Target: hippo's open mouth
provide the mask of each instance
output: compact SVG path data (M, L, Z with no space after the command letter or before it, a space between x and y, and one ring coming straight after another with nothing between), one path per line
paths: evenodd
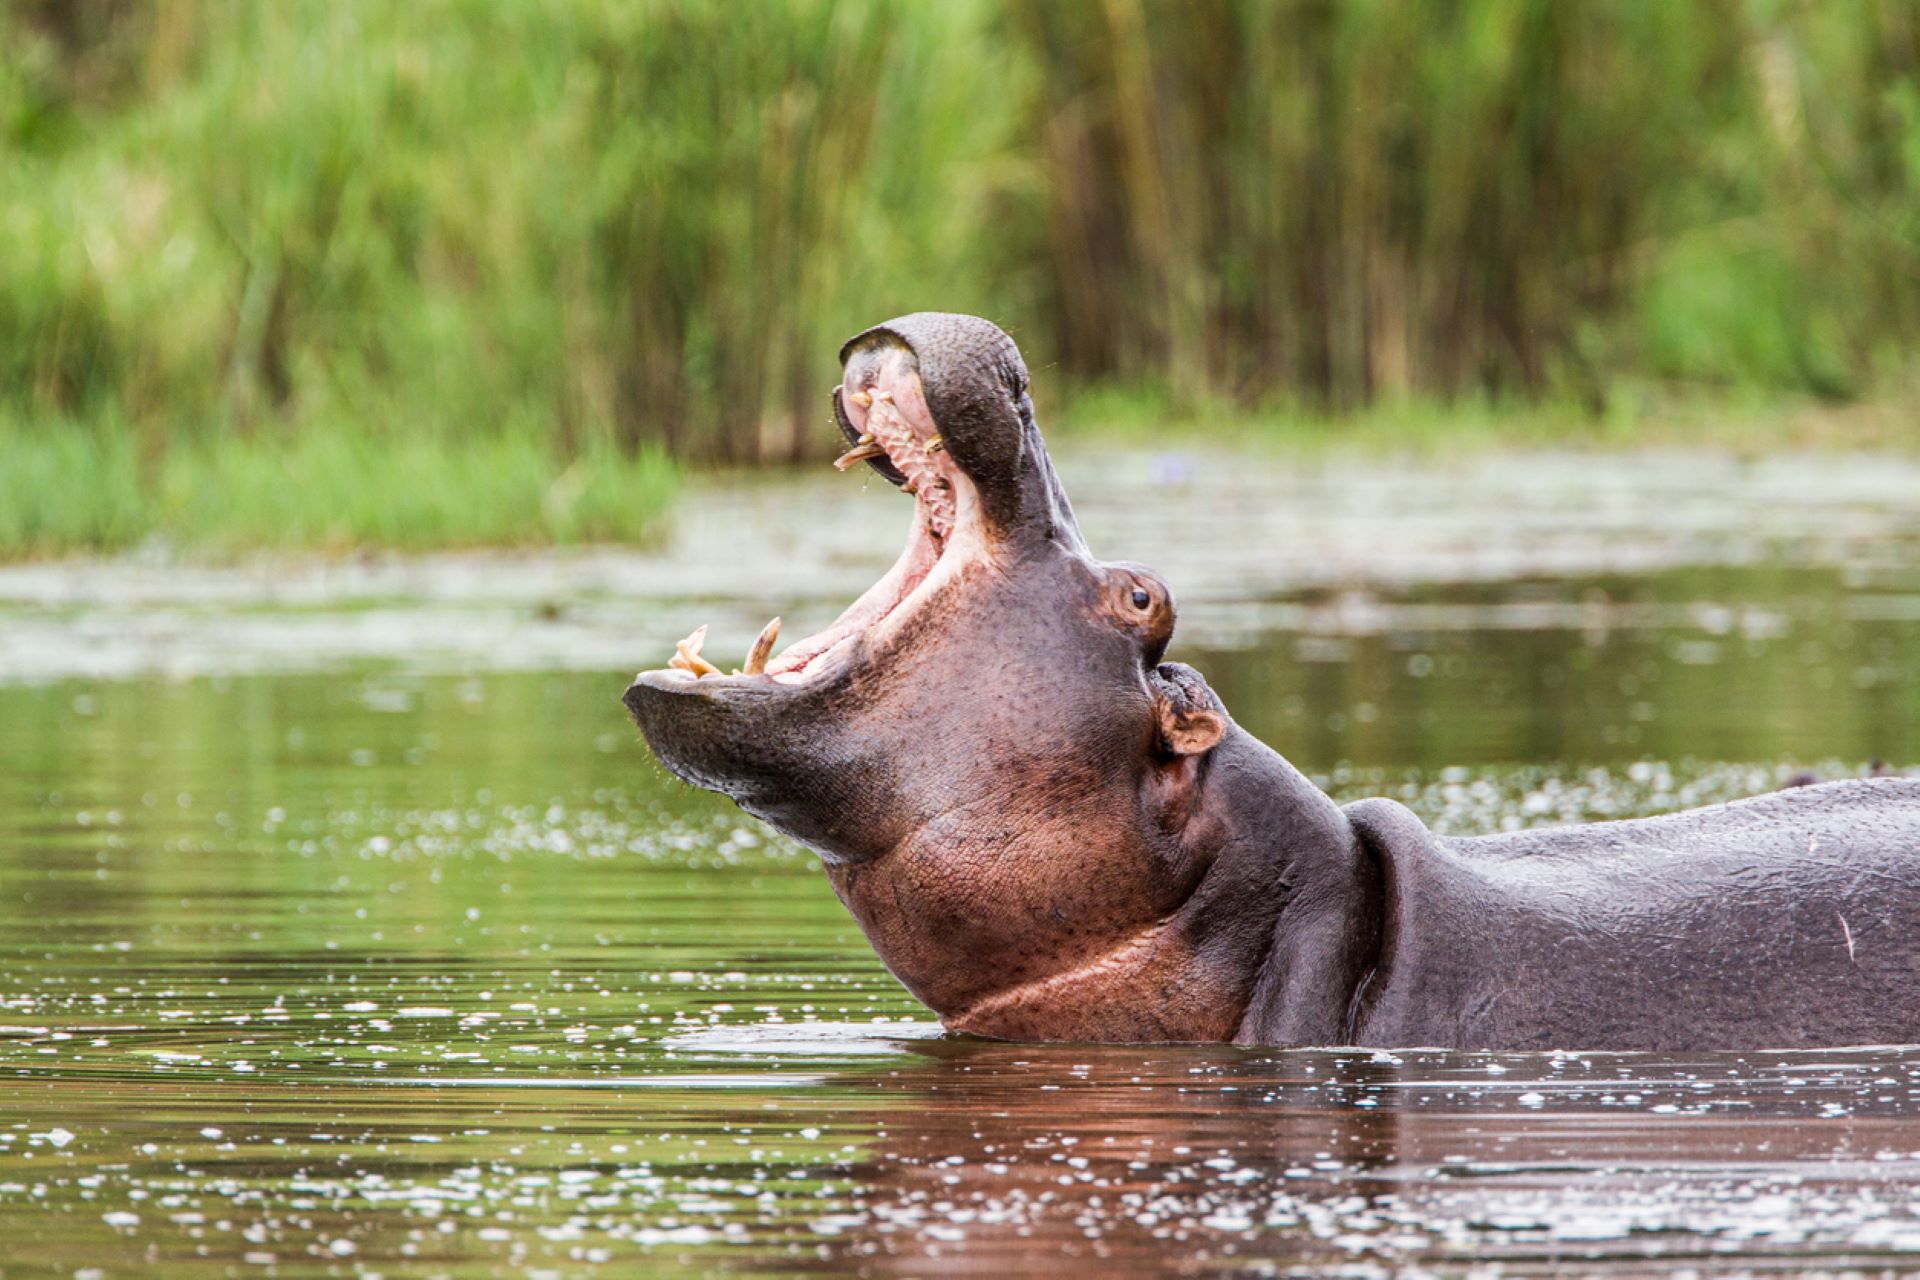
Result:
M905 548L891 569L823 630L796 641L774 655L781 619L773 619L750 648L743 667L726 675L701 652L708 630L703 626L679 644L668 668L642 676L695 681L800 683L826 669L863 636L871 649L895 632L980 545L978 496L973 482L955 462L928 407L914 358L904 347L893 347L862 367L861 385L836 388L833 405L837 422L852 447L834 462L843 471L863 461L914 498L913 518Z

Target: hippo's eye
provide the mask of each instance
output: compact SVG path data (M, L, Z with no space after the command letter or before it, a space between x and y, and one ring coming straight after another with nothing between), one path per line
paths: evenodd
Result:
M1144 588L1136 587L1131 594L1131 602L1137 609L1144 610L1148 609L1151 603L1151 596Z

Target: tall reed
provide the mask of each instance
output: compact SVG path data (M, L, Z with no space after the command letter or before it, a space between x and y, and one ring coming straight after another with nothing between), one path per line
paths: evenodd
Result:
M397 434L533 430L569 457L602 443L733 461L794 454L822 437L832 344L882 311L929 306L994 307L978 251L1010 161L1012 53L987 41L981 4L917 7L877 0L800 0L787 4L422 1L416 4L175 0L169 5L14 5L0 69L0 404L49 418L107 405L154 437L299 432L333 420ZM128 57L165 21L187 52L155 63Z
M1160 377L1177 387L1257 399L1280 393L1337 409L1411 393L1558 392L1596 401L1622 376L1752 380L1829 392L1857 391L1908 347L1920 298L1916 13L1912 3L1790 7L1717 0L1681 5L1631 5L1602 0L1471 0L1416 5L1386 0L1210 0L1172 7L1125 0L1070 6L1018 0L1012 26L1043 67L1030 120L1047 162L1047 321L1068 366L1086 379ZM1683 331L1692 315L1737 331L1720 342Z
M1179 397L1336 410L1413 398L1520 396L1594 405L1664 383L1857 397L1912 380L1920 316L1920 0L1627 4L1612 0L1087 0L788 0L784 2L491 0L0 0L0 410L16 430L111 435L151 486L170 452L346 432L358 440L534 440L553 463L658 450L701 461L788 458L833 446L824 411L834 342L872 319L920 306L979 310L1009 325L1056 384L1153 386Z

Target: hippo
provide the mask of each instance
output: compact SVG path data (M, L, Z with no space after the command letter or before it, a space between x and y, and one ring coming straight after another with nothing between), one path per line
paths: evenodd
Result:
M736 674L723 674L691 636L667 667L639 673L622 698L655 756L679 779L716 792L818 854L831 885L890 971L952 1031L1016 1041L1174 1042L1483 1049L1693 1050L1920 1042L1920 780L1842 780L1665 816L1470 838L1442 838L1389 798L1338 805L1278 753L1240 728L1197 670L1165 659L1177 612L1170 585L1145 565L1094 559L1036 427L1026 367L1012 338L982 318L922 312L879 324L846 342L832 412L849 445L840 466L867 465L914 498L908 541L894 567L824 630L773 653L777 619Z

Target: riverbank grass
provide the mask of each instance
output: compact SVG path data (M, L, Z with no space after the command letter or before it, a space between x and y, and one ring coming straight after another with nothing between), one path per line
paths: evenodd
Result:
M117 552L148 545L206 554L259 550L348 551L649 541L661 531L677 484L675 466L656 449L629 455L611 447L586 449L570 460L557 458L542 438L510 434L454 440L431 434L397 437L352 430L308 430L288 441L261 435L210 442L176 442L143 454L140 432L67 423L22 425L0 421L0 559L34 558L81 552Z

